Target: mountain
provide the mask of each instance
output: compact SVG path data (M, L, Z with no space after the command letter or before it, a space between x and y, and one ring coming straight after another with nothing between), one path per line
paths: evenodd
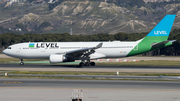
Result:
M0 27L0 33L6 32L6 31L10 32L19 33L25 33L29 32L34 33L69 33L72 27L73 34L81 34L85 35L89 34L104 33L115 34L119 32L133 33L148 32L167 14L178 14L174 24L173 28L180 28L180 3L173 4L167 3L157 6L151 6L155 4L147 4L144 6L139 7L137 6L119 6L115 3L111 3L94 1L68 1L64 0L64 1L57 5L52 9L50 11L50 4L46 3L33 4L33 3L16 4L9 7L4 8L2 4L0 6L0 26L5 27L2 32Z

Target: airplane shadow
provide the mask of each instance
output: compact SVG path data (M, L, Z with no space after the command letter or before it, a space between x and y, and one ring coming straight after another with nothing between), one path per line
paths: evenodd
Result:
M69 68L83 68L83 66L81 67L78 65L47 65L49 66L45 65L48 67L51 66L54 68L55 67L59 68L61 67L64 68L62 67Z

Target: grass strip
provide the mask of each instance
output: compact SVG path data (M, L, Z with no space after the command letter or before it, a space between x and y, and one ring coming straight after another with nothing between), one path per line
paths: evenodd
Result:
M97 63L97 65L111 65L126 66L180 66L180 62L179 61L175 61L161 60L154 60L150 61L144 61L130 62L113 62L101 63Z
M0 78L25 78L40 79L56 79L67 80L65 79L70 80L127 80L142 81L177 81L179 80L169 79L134 79L120 78L121 79L114 78L116 79L112 78L97 78L93 77L91 78L87 78L73 77L57 77L51 76L51 77L37 76L31 76L25 75L27 76L0 76Z
M56 75L54 74L62 75L116 75L116 73L110 72L80 72L76 71L78 72L75 72L71 71L73 72L69 71L66 72L62 71L63 72L59 71L11 71L7 73L12 74L46 74L49 75L47 74Z

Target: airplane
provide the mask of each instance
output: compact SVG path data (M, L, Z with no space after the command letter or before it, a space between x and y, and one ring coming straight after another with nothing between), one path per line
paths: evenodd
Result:
M24 59L49 59L50 63L75 62L73 61L77 60L81 60L81 61L78 66L95 66L95 62L91 61L92 60L106 58L117 58L133 56L154 50L171 45L175 40L168 40L168 37L170 33L173 23L175 19L176 15L166 15L148 34L148 35L141 39L137 41L131 41L125 42L121 41L101 42L32 42L20 43L9 46L7 49L3 50L3 53L7 55L12 57L19 58L21 62L20 61L20 65L24 65L23 60Z

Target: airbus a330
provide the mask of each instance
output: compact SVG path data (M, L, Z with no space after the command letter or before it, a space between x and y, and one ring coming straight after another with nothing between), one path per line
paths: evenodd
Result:
M3 53L9 56L13 57L18 58L21 60L20 65L24 65L23 60L24 59L49 59L50 63L72 62L76 60L81 60L81 61L78 66L95 66L95 62L90 61L94 59L111 58L117 58L133 56L164 47L171 45L174 41L173 39L172 41L168 40L168 38L176 15L166 15L155 27L148 35L141 39L137 41L131 42L114 41L110 42L32 42L20 43L9 46L8 48L3 51Z

